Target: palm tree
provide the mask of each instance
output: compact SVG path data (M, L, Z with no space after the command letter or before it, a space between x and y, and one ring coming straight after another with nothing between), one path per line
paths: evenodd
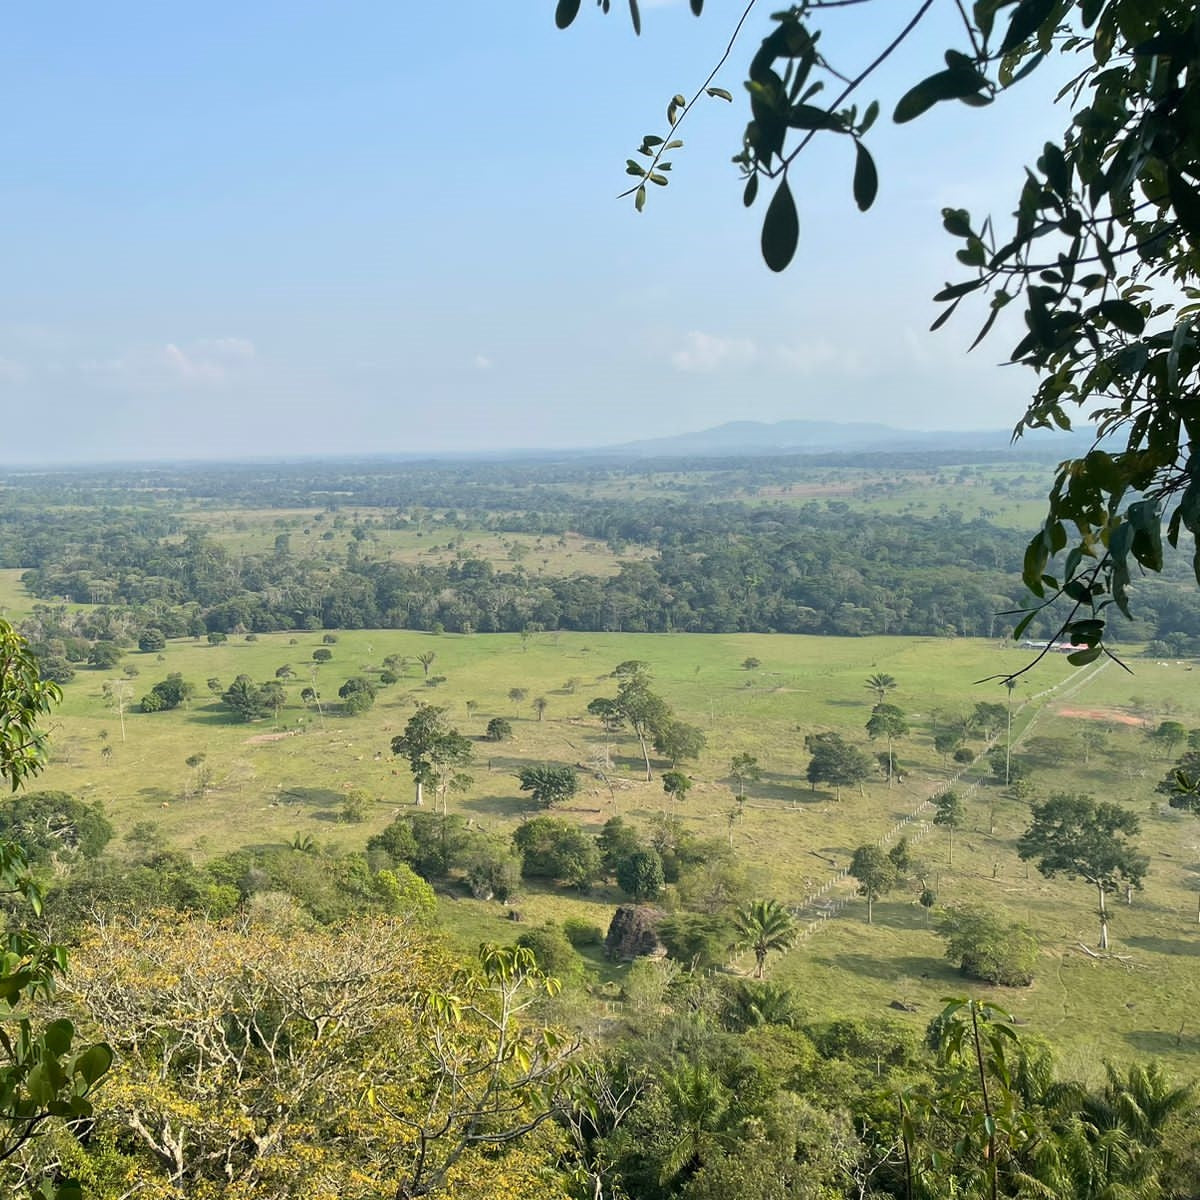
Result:
M743 1029L771 1025L793 1026L797 1019L796 1001L792 990L785 985L769 982L758 984L743 981L733 994L731 1006L733 1020Z
M769 952L776 950L782 951L788 949L796 939L798 931L790 911L779 901L772 899L752 901L734 914L734 926L738 935L735 945L736 949L752 949L756 958L755 979L762 979L766 957Z
M875 693L877 703L882 704L886 699L887 694L898 687L897 681L892 675L884 673L876 673L867 678L865 684L866 688Z
M685 1172L700 1168L711 1151L729 1140L720 1131L730 1105L731 1095L716 1074L702 1064L687 1063L664 1080L664 1091L672 1109L673 1123L679 1134L677 1141L665 1156L659 1180L665 1183Z

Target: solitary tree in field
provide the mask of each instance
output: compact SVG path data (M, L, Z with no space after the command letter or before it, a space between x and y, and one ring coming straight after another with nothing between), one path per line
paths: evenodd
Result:
M836 799L840 800L842 787L854 786L866 780L872 769L871 761L867 754L859 748L849 744L837 733L826 732L807 736L804 744L812 756L806 772L807 779L814 788L817 783L826 783L834 786Z
M520 706L524 703L528 695L527 689L522 687L511 687L508 692L508 698L514 703L514 712L519 713Z
M966 820L966 811L960 796L955 791L945 791L934 799L935 811L933 823L948 830L949 836L949 849L948 866L953 867L953 847L955 830L962 828Z
M747 752L742 752L733 756L730 761L729 773L736 785L736 793L739 798L744 798L746 783L759 781L762 773L757 757Z
M1080 742L1083 749L1085 766L1089 763L1092 754L1104 750L1108 743L1108 735L1104 730L1096 728L1087 728L1080 734Z
M898 687L898 683L894 677L886 673L875 673L868 677L864 686L875 695L876 704L882 704L886 701L887 695Z
M369 710L374 704L376 697L376 688L365 676L355 676L345 681L339 689L338 694L342 700L344 711L352 715L359 715Z
M547 698L543 696L538 696L532 702L532 707L537 714L537 718L540 723L543 720L545 712L549 705Z
M425 679L429 677L431 667L436 658L436 652L432 651L427 651L417 655L417 660L422 667Z
M873 923L873 905L875 900L893 887L897 877L896 865L878 845L864 844L856 848L848 871L859 881L859 893L867 899L867 919L869 924Z
M1160 723L1149 735L1150 739L1162 748L1164 757L1171 757L1176 747L1184 741L1187 735L1187 731L1183 724L1174 720L1167 720Z
M693 785L693 781L684 772L676 770L671 770L664 773L661 778L664 792L672 801L682 802Z
M613 674L621 681L615 698L596 698L588 704L588 711L600 717L608 731L627 723L637 737L644 761L647 782L653 779L649 753L650 745L672 721L671 711L665 701L650 689L651 680L646 664L638 660L629 660L618 665Z
M686 722L668 719L653 732L653 744L656 751L668 760L672 768L676 768L682 761L699 757L706 744L706 737L699 728Z
M574 767L543 765L524 766L518 774L520 789L530 793L532 800L542 807L548 808L572 798L577 794L579 786L578 776Z
M416 711L407 723L404 733L391 740L392 753L408 759L415 784L415 804L422 805L424 786L434 785L443 796L462 767L470 763L473 751L470 740L451 727L446 719L446 708L418 703Z
M1048 878L1063 874L1072 879L1082 879L1097 889L1100 924L1100 948L1107 951L1109 943L1106 895L1123 886L1140 889L1150 861L1138 852L1131 839L1139 832L1140 824L1136 815L1112 802L1098 802L1088 795L1057 793L1044 803L1032 805L1033 822L1018 841L1018 853L1022 859L1034 859L1039 871Z
M499 742L511 740L513 735L511 723L507 719L500 717L493 717L488 723L485 736L488 741Z
M795 921L790 911L779 901L772 899L758 899L735 911L733 922L737 935L735 948L753 950L756 961L755 978L762 979L767 955L773 951L784 951L792 946L798 935Z
M889 788L892 784L894 771L894 755L893 748L894 740L906 736L909 732L909 727L902 710L894 705L881 702L875 706L866 726L867 735L873 740L881 737L886 739L887 749L886 775Z

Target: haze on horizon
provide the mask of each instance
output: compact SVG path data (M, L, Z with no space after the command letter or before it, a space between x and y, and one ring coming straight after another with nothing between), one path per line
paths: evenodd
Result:
M1010 342L1001 334L967 358L975 313L931 335L932 294L953 271L952 244L939 227L943 204L1008 211L1021 167L1062 121L1044 110L1044 91L1013 95L986 113L945 106L908 129L877 125L881 200L866 217L854 210L844 147L813 155L797 185L803 231L796 263L774 278L758 260L759 209L745 213L730 156L741 142L743 66L766 21L750 24L721 79L736 102L702 104L683 131L671 187L654 195L641 217L614 197L641 134L661 130L665 98L698 84L724 45L728 13L692 19L681 0L651 4L636 40L623 14L586 11L568 33L554 30L552 2L507 8L473 0L445 11L356 0L335 9L313 2L183 10L132 0L113 7L76 9L66 25L55 10L28 6L11 14L0 56L8 185L0 194L0 214L9 233L0 314L0 405L6 429L0 464L451 452L590 447L697 430L734 420L833 419L920 429L1009 429L1020 414L1032 378L996 365ZM920 64L899 67L900 80L937 65L954 34L931 24ZM845 18L846 61L865 60L880 40Z

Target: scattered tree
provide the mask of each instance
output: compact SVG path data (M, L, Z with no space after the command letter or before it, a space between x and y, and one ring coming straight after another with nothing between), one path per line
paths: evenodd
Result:
M827 732L806 736L805 747L812 756L805 775L814 789L817 783L827 783L834 787L836 800L841 800L841 788L859 785L868 778L872 770L871 760L864 751L849 744L837 733Z
M473 753L471 741L448 724L445 707L418 704L416 711L409 719L404 733L393 738L391 744L392 753L408 759L415 786L415 804L423 804L423 788L428 785L434 785L443 802L453 780L471 760Z
M1012 987L1024 987L1032 983L1034 967L1038 956L1038 944L1028 927L1019 923L1005 921L989 910L976 905L957 905L944 910L937 919L937 931L946 941L946 957L957 964L965 978Z
M1184 741L1187 735L1187 731L1183 724L1174 720L1164 720L1149 735L1150 739L1162 748L1164 758L1171 757L1176 747Z
M376 689L370 680L363 676L355 676L345 681L341 686L338 693L343 702L343 709L347 714L356 715L366 712L372 707L376 699Z
M876 899L890 890L895 885L897 873L895 864L879 846L872 844L862 844L854 852L848 872L859 881L858 893L867 899L867 924L873 923L873 905Z
M706 738L702 731L697 727L688 723L672 719L668 719L653 732L653 746L658 753L668 760L672 768L676 768L681 761L698 759L706 744Z
M938 795L934 800L935 812L932 823L948 830L949 838L949 848L948 865L953 868L954 833L966 824L966 809L958 793L949 790Z
M485 735L487 740L493 742L499 742L511 740L513 736L512 724L506 719L501 717L494 717L488 721Z
M894 677L886 673L875 673L868 677L864 686L875 695L876 705L881 705L886 701L887 695L898 687L898 683Z
M910 730L902 710L894 705L881 702L874 707L866 726L867 734L873 740L883 737L887 742L886 773L887 782L891 787L894 771L894 759L893 744L895 739L907 736Z
M531 793L531 799L540 806L547 808L566 802L577 794L579 787L578 775L572 766L533 765L522 768L518 777L521 790Z
M693 781L683 772L676 770L666 771L662 776L663 792L675 802L681 803L686 799L686 795L693 785Z
M791 912L779 901L772 899L756 899L734 913L733 921L737 937L736 948L753 950L756 961L755 979L762 979L767 955L773 951L782 952L793 945L798 935L796 924Z
M736 785L736 793L739 798L744 798L747 783L756 782L761 778L762 772L757 757L747 752L742 752L733 756L730 761L729 772Z
M1098 802L1088 795L1057 793L1043 803L1032 805L1033 821L1018 841L1018 853L1022 859L1034 859L1039 871L1049 879L1062 873L1071 879L1082 879L1097 889L1100 925L1100 948L1107 951L1109 943L1106 895L1123 886L1140 889L1149 865L1148 859L1139 853L1131 840L1139 831L1140 823L1134 814L1111 802Z

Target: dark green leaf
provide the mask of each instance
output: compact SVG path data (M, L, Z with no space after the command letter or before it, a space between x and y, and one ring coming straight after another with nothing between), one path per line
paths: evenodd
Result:
M747 208L753 205L758 192L758 173L750 175L746 183L743 195L743 203Z
M690 7L693 14L698 17L701 15L703 6L703 0L690 0Z
M1084 666L1094 661L1100 657L1103 652L1100 646L1095 646L1072 653L1067 656L1067 662L1074 666Z
M878 180L877 171L871 155L862 142L856 142L856 162L853 183L854 199L860 211L867 211L874 202L878 189Z
M797 247L799 230L797 212L786 176L781 182L772 199L765 215L761 238L761 247L764 260L770 269L777 272L783 271L790 263Z
M1175 170L1167 174L1168 195L1176 216L1183 228L1194 241L1200 241L1200 197L1195 189L1190 185Z
M1119 329L1134 336L1140 335L1145 329L1145 319L1138 307L1126 300L1115 299L1102 302L1098 307L1099 313Z
M629 4L631 20L634 29L635 35L640 35L641 29L641 21L638 0L629 0Z
M555 23L559 29L565 29L571 25L578 14L581 4L581 0L558 0L555 15Z
M113 1053L105 1043L98 1043L90 1047L76 1058L73 1065L73 1073L80 1076L90 1085L96 1084L109 1070L113 1062Z
M966 238L971 236L970 214L965 210L960 209L944 208L942 212L944 229L953 236L961 238Z
M70 1048L74 1033L73 1025L69 1020L59 1019L47 1025L43 1035L43 1039L47 1050L53 1055L60 1056L66 1053Z
M893 115L895 123L905 123L916 118L940 101L963 98L981 92L987 85L986 79L975 69L954 68L942 71L930 76L913 87L899 100Z
M817 106L802 104L797 104L790 109L787 122L790 127L807 130L826 130L839 131L844 129L844 123L841 117Z
M1057 4L1057 0L1021 0L1014 12L1000 48L1000 54L1007 54L1023 44L1038 30L1050 15Z
M716 87L708 87L705 92L711 97L716 98L731 102L733 98L730 92L724 88Z

